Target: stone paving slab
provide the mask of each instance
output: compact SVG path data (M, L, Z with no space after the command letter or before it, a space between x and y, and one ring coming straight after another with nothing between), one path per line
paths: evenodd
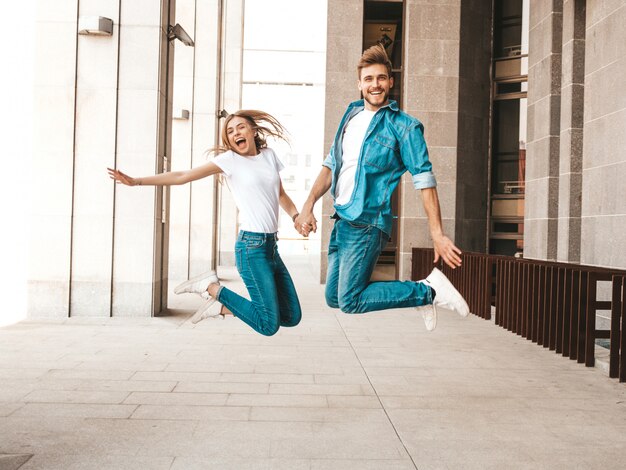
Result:
M402 309L363 315L345 315L324 306L322 287L297 260L287 260L301 296L303 323L269 338L258 335L237 319L209 320L193 325L188 320L201 301L191 295L172 297L170 316L144 319L71 318L65 321L27 322L0 328L0 469L254 469L325 470L584 469L623 469L626 443L626 387L597 370L586 368L474 316L464 319L442 310L437 329L429 334L414 309ZM231 270L222 269L228 279L237 278Z

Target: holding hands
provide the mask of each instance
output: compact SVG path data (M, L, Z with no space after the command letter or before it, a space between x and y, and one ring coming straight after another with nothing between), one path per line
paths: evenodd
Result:
M302 213L298 214L294 221L294 227L302 236L308 237L311 232L316 232L317 228L317 221L313 215L312 211L308 211L303 209Z

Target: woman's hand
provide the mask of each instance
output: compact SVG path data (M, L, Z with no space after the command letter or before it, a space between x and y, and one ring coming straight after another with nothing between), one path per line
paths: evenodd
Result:
M110 178L117 182L128 186L132 186L141 185L141 180L137 178L133 178L116 169L107 168Z
M311 232L316 232L317 228L317 221L313 215L312 211L306 211L303 207L303 212L298 215L294 221L294 227L302 236L308 237Z

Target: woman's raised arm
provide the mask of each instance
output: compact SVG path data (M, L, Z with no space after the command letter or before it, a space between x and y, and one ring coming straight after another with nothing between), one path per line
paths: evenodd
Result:
M198 167L187 170L162 173L150 176L134 178L116 169L107 168L110 178L119 183L129 186L145 185L160 186L180 185L222 172L222 170L212 161Z

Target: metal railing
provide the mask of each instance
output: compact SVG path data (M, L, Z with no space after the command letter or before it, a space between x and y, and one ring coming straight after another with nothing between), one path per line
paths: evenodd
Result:
M555 352L590 367L595 365L595 339L609 339L610 351L609 375L626 382L626 271L597 267L474 253L462 253L463 267L453 270L441 262L438 266L466 299L472 313L484 319L491 319L491 311L495 309L495 324ZM424 279L433 268L433 249L413 248L412 280ZM602 310L611 311L611 330L601 330L596 327L596 313ZM602 301L597 299L598 285L601 281L612 282L612 301Z
M612 378L619 378L619 382L626 382L626 275L615 275L612 279L612 308L611 319L610 342L610 352L609 375ZM621 324L621 333L620 330L620 322Z

